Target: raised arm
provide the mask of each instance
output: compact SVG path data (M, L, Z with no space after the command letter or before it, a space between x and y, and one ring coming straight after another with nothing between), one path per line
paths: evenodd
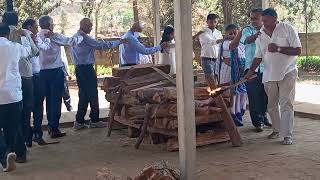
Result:
M23 36L22 38L21 36L21 45L17 43L16 44L18 51L18 52L20 55L20 57L25 58L29 57L32 53L31 51L31 47L30 43L27 38Z
M56 43L61 46L73 46L79 44L83 41L83 36L79 35L74 36L70 38L65 36L61 34L55 33L53 33L52 37L50 39L51 41Z
M221 43L225 40L223 38L219 39L215 39L211 38L204 33L202 33L199 37L200 42L201 46L213 46Z
M157 52L161 50L161 46L160 45L155 47L150 48L146 48L143 44L138 41L140 40L134 39L130 39L129 43L132 43L133 46L133 48L134 46L137 51L138 52L141 54L147 55L156 53Z
M114 48L118 47L121 43L121 41L120 40L114 41L103 41L103 40L101 41L94 39L87 35L83 35L83 40L85 44L86 42L86 44L94 49L99 50L105 50Z
M241 30L231 42L229 46L230 49L235 49L239 46L242 35L242 31Z

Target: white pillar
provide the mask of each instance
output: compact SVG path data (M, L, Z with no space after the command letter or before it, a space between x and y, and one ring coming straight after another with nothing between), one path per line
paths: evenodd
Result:
M269 8L270 4L269 0L261 0L262 2L262 9L266 9Z
M194 84L193 73L192 60L193 54L192 29L191 0L175 0L175 10L174 15L175 19L175 30L176 52L177 74L177 94L178 114L179 148L180 165L181 175L181 180L196 180L195 166L196 168L196 141L195 118L194 95Z
M156 46L160 44L161 37L160 20L160 0L152 0L153 12L153 18L154 40L154 45ZM159 62L159 53L155 53L155 63L158 64Z

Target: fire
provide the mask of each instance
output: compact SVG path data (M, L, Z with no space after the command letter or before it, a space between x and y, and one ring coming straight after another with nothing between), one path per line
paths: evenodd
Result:
M207 90L210 96L214 95L218 92L222 90L222 88L219 88L211 90L210 86L209 88L208 86Z

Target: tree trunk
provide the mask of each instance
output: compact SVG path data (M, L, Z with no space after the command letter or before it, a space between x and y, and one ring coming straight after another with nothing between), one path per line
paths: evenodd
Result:
M133 8L134 18L134 22L139 22L139 15L138 8L138 4L137 0L133 0Z
M224 24L229 24L233 23L233 17L232 19L233 12L232 14L233 10L233 4L232 0L223 0L222 3L224 18Z

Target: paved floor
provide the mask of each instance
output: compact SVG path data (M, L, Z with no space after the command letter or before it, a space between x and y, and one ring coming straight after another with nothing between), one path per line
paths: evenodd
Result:
M270 130L258 134L252 131L249 121L245 127L240 129L244 142L244 146L237 148L232 147L230 143L212 145L197 149L197 179L204 180L314 180L318 180L320 175L320 144L319 140L320 132L320 121L312 120L308 119L296 118L295 139L294 145L290 146L281 146L278 140L267 140L266 137ZM29 160L27 164L19 165L16 171L8 174L0 172L0 180L94 180L96 172L101 168L106 167L118 174L125 176L134 176L147 165L160 160L166 160L178 168L178 153L165 152L165 146L157 145L143 144L140 150L135 150L133 146L136 139L131 139L127 138L124 131L114 131L111 138L106 138L106 129L92 130L86 130L75 132L70 129L66 129L68 136L62 139L60 144L43 147L34 147L28 152Z

